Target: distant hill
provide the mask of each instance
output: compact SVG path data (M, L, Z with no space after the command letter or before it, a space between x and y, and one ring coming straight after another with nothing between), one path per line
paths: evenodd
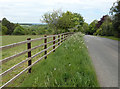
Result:
M15 24L26 25L47 25L44 23L17 23Z

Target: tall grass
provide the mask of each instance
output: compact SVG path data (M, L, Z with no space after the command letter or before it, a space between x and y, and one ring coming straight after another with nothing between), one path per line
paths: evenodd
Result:
M84 43L83 36L82 34L78 33L70 37L58 48L57 48L55 52L50 54L46 60L44 59L39 62L39 63L32 67L32 73L27 76L21 84L19 84L20 86L18 87L98 87L99 85L98 80L97 82L96 74L92 65L91 59L90 58L86 47Z

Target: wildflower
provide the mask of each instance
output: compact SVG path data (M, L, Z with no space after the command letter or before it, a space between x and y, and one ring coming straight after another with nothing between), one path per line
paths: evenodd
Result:
M68 65L71 66L71 64Z
M73 50L74 52L74 49Z
M56 70L56 68L53 69Z

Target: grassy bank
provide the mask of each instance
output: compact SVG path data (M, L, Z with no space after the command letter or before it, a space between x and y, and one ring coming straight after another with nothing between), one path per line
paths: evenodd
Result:
M23 79L23 81L20 85L19 87L95 87L99 86L94 69L92 65L92 63L90 57L89 57L87 49L84 43L84 41L82 35L79 33L76 34L69 38L58 48L57 48L55 52L50 54L46 60L42 59L39 63L32 67L32 73L27 76L27 77Z
M113 36L99 36L101 37L110 39L120 41L120 38L117 38Z

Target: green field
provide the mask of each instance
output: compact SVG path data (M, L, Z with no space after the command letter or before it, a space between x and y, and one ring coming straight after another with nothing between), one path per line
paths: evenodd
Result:
M98 87L99 85L98 80L97 82L96 74L90 58L86 47L84 43L83 37L84 36L79 33L76 34L75 34L71 37L70 37L58 48L57 48L55 52L50 54L46 60L42 60L34 66L32 68L32 72L33 73L29 74L27 72L22 75L10 85L8 86L11 87L34 87ZM17 42L22 41L29 37L30 36L3 36L3 45L7 45L8 44ZM13 66L15 64L27 58L27 54L26 54L12 60L7 63L3 64L3 68L2 70L4 71L9 68ZM9 56L15 53L16 52L20 52L20 50L22 51L26 49L26 46L24 45L19 46L21 47L15 47L14 49L8 50L4 50L2 55L3 57L4 58ZM27 67L27 63L25 63L12 72L5 77L3 77L3 83L5 83L7 81L26 67ZM43 49L43 47L39 48L34 51L32 51L32 55L33 55ZM40 44L44 42L42 41L38 41L34 43L32 43L32 47ZM36 57L37 58L32 59L33 62L43 55L42 53L41 55ZM41 36L39 36L31 36L31 38L37 38ZM11 42L8 42L10 41L11 39ZM51 40L50 38L49 40ZM6 41L7 39L8 41ZM6 56L5 54L6 52Z
M2 46L7 45L14 43L15 43L19 42L24 41L28 38L34 39L37 38L43 37L43 35L35 35L25 36L21 35L23 36L2 36ZM3 59L10 56L17 54L25 50L27 50L27 44L25 44L11 48L3 50L2 51L2 59ZM25 60L27 57L27 53L24 54L9 61L3 64L2 65L2 72L3 72L15 65L23 60ZM6 75L7 76L2 77L2 82L3 84L13 77L17 74L22 70L27 67L28 63L27 65L27 62L24 63L14 70ZM45 42L43 41L45 40L39 40L41 41L36 41L31 43L32 47L38 46L39 45ZM40 47L36 49L31 52L32 56L33 55L41 51L44 47ZM43 54L39 55L36 57L32 59L32 62L36 61L39 57L40 57L45 53L41 53ZM48 41L52 40L52 38L49 38ZM48 46L51 45L50 43Z

